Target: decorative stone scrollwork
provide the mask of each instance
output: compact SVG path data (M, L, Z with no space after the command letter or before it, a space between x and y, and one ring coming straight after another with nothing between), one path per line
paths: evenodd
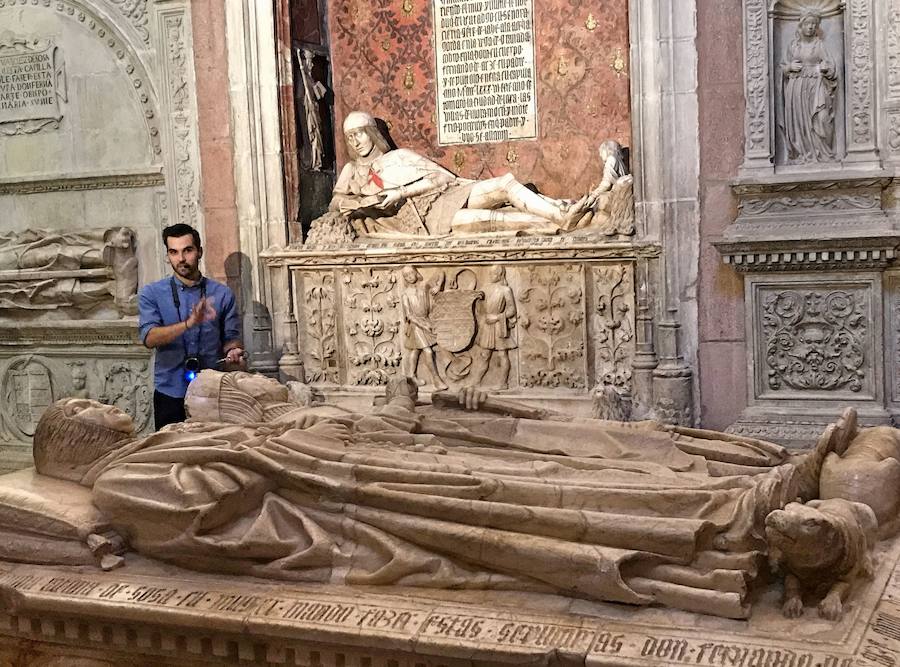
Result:
M189 63L189 51L187 45L185 19L182 13L166 14L162 19L162 28L165 38L165 62L168 86L167 92L171 121L171 128L174 158L175 183L178 205L179 221L196 226L199 210L199 198L193 157L196 150L196 124L192 114Z
M900 99L900 0L890 0L888 12L887 39L887 72L888 96L892 99Z
M769 294L764 299L762 305L762 332L764 336L767 373L766 382L769 389L777 391L786 388L801 391L831 391L845 389L855 392L862 391L867 361L865 352L868 343L869 327L867 299L863 290L787 290Z
M873 73L871 28L872 14L870 0L851 0L850 5L851 19L851 28L850 61L848 69L850 73L850 110L852 143L858 145L866 145L873 142Z
M594 283L597 296L594 309L596 328L595 334L596 350L597 382L603 385L611 385L621 393L630 393L634 352L634 328L633 324L634 302L633 270L627 264L594 268Z
M393 270L368 268L360 270L346 270L342 276L344 302L348 317L346 327L349 383L357 385L384 385L400 366L401 358L398 335L401 329L402 318L399 307L400 301L397 291L397 276Z
M803 214L811 210L832 211L877 210L881 207L881 198L876 193L864 193L859 195L851 194L818 195L814 194L769 198L745 198L739 203L741 216L756 216L766 214Z
M767 10L765 0L746 0L744 17L746 46L745 86L747 103L746 144L748 158L756 154L763 154L767 159L770 149L768 69L768 49L765 37L766 33Z
M306 328L306 353L304 361L307 383L338 383L337 348L337 333L334 277L331 272L304 272L303 277L303 311Z
M149 44L150 40L150 36L148 28L148 21L147 8L148 0L110 0L128 20L141 37L145 44Z
M522 332L520 354L524 361L520 376L520 383L526 387L565 387L577 389L586 387L584 345L583 267L579 265L570 265L563 267L528 267L526 282L529 286L519 295L518 300L522 305L519 321Z

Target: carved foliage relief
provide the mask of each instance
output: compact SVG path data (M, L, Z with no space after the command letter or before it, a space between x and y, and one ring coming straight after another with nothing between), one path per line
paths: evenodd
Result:
M745 78L747 108L746 112L747 116L746 139L748 155L761 152L767 155L770 149L769 142L769 99L768 78L767 13L765 0L747 0L744 4L745 10L746 67Z
M634 277L632 265L621 265L594 268L595 304L594 308L595 326L594 334L596 361L596 380L598 384L611 385L624 390L630 389L634 354Z
M764 381L769 390L824 391L839 391L862 392L866 383L866 373L873 360L866 358L872 334L870 329L872 318L867 291L859 286L843 289L795 289L763 292L760 296L762 343L766 373Z
M431 2L424 0L330 0L328 9L334 75L336 144L339 165L348 159L339 126L348 112L359 108L387 121L394 140L401 146L438 160L447 169L467 178L486 178L510 172L539 186L543 193L560 198L587 191L599 178L596 161L596 145L584 140L586 127L592 137L609 137L630 145L630 122L627 3L607 2L601 12L591 0L565 0L553 3L543 11L536 7L534 27L537 57L538 140L447 146L437 144L434 37Z
M577 389L586 387L586 377L584 349L585 323L583 283L583 265L566 265L568 266L529 267L525 274L526 287L522 289L519 298L521 304L519 322L521 333L521 351L522 369L519 380L524 387L565 387Z
M887 39L887 68L888 94L891 99L900 99L900 0L890 0L888 12Z
M339 381L338 373L336 307L334 278L332 272L307 272L302 275L303 281L303 294L302 311L305 322L306 343L304 361L307 383L335 383Z
M163 33L165 37L166 71L168 102L170 115L174 161L175 183L178 205L179 221L193 225L197 225L199 195L197 191L197 180L195 176L193 156L195 152L195 124L193 117L189 82L190 76L188 58L191 56L186 44L186 28L184 14L178 13L163 16Z
M390 269L370 269L344 271L341 278L345 320L345 332L348 355L348 383L354 385L385 385L399 366L401 359L400 331L402 319L396 272Z
M851 136L853 144L870 144L873 140L873 49L871 29L872 11L870 0L851 0L850 5L851 37L849 70L850 74L850 100Z

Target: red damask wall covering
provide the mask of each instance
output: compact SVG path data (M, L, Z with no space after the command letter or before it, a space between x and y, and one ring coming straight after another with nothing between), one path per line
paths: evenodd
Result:
M329 29L331 44L339 169L347 158L340 127L347 112L364 109L387 123L396 144L432 158L460 176L483 179L511 172L524 182L532 182L547 195L571 197L579 196L601 180L601 167L596 151L600 142L609 137L630 146L630 124L627 2L623 0L534 0L539 138L492 144L437 146L432 9L431 0L329 0Z

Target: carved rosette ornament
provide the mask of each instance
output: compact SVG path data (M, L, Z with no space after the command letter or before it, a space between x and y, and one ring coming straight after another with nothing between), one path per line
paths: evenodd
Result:
M867 361L865 353L869 331L868 307L865 293L861 290L786 290L766 295L762 305L762 329L764 337L767 373L766 382L770 390L824 391L847 390L858 393L863 389Z
M342 278L344 302L347 316L346 331L348 358L348 383L358 385L385 385L400 365L401 359L399 334L402 320L399 297L396 286L398 278L394 270L369 269L344 271Z
M526 387L566 388L577 389L586 387L584 328L583 266L579 265L544 267L528 267L524 283L529 286L519 294L520 311L519 324L523 332L520 345L523 362L520 373L520 383Z
M302 275L303 279L303 312L306 328L306 342L304 364L307 383L338 383L335 289L333 273L327 272L307 272Z

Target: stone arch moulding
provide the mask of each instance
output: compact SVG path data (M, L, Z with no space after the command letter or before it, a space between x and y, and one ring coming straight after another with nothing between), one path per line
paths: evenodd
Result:
M0 0L0 11L22 7L45 8L73 21L88 31L111 51L121 71L128 77L142 111L151 147L153 165L163 169L167 192L168 222L188 222L203 231L200 206L199 157L195 85L191 44L190 15L187 2L172 2L168 0L112 0L92 2L85 0Z
M846 99L843 122L846 129L846 140L843 155L836 167L846 166L880 168L876 121L877 108L875 85L877 75L875 27L873 0L744 0L743 9L745 111L745 153L741 173L745 176L774 175L777 127L775 109L776 61L780 54L774 53L773 25L776 19L795 19L807 11L817 11L824 19L843 13L843 88Z

